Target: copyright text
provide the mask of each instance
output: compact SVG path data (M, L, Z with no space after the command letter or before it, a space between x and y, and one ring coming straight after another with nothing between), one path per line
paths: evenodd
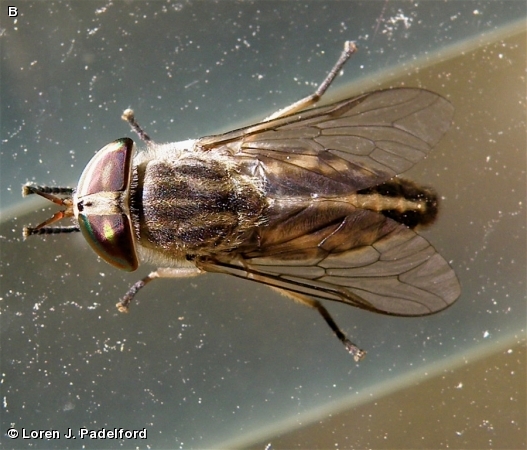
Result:
M135 430L129 430L121 428L114 428L110 429L102 428L97 430L85 428L81 428L76 431L68 427L67 432L62 432L53 429L47 430L40 430L21 428L22 429L9 428L6 433L9 438L14 439L40 439L53 440L62 438L67 439L118 439L122 440L127 439L147 439L147 432L146 428Z

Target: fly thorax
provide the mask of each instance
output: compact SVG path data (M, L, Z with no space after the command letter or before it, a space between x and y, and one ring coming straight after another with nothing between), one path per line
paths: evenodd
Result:
M228 251L236 248L240 241L259 222L265 202L262 189L245 176L241 175L220 160L215 159L205 160L192 157L172 161L162 160L152 160L138 167L137 186L132 188L132 213L138 220L133 222L139 223L138 236L140 244L151 249L169 253L174 257L184 255L205 255L211 252Z

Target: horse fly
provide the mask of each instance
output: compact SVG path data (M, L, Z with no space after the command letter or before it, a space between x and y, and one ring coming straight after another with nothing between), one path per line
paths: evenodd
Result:
M131 138L120 138L99 150L84 169L76 189L25 185L23 195L37 194L65 208L35 228L24 228L24 236L81 231L90 246L103 260L125 271L135 271L143 260L160 267L133 285L116 306L126 312L132 299L148 282L161 277L187 277L209 272L227 274L267 285L288 297L317 310L357 362L366 354L348 339L319 300L333 300L381 314L401 316L422 316L435 313L451 305L461 295L458 281L451 267L415 229L433 223L438 211L438 195L432 190L396 176L424 158L449 128L454 110L449 102L433 92L417 88L400 88L375 91L324 106L314 107L357 47L348 41L340 58L315 92L255 124L223 134L161 145L152 141L137 122L131 109L122 114L147 147L138 153ZM75 226L49 226L66 217L73 217Z

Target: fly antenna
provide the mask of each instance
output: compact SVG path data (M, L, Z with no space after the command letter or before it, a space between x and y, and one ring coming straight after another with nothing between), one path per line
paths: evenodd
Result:
M28 236L36 235L64 234L75 232L80 232L80 228L76 226L62 226L58 227L41 227L43 228L34 227L36 228L26 227L23 228L23 236L25 240Z
M22 195L26 196L34 194L38 195L56 204L64 207L64 209L55 213L53 216L35 227L23 227L23 235L24 239L32 235L42 235L77 232L81 229L77 226L66 226L50 227L49 225L68 217L74 216L73 207L73 203L72 196L74 189L67 187L55 187L26 184L22 189Z
M67 187L56 187L42 186L27 184L22 187L22 195L27 196L33 194L45 193L49 194L58 195L67 195L71 196L73 193L73 188Z
M32 194L36 194L54 203L62 206L71 207L72 203L71 197L73 193L73 188L63 187L55 187L41 186L35 185L27 184L22 187L22 194L24 197ZM63 195L67 198L60 198L59 195Z

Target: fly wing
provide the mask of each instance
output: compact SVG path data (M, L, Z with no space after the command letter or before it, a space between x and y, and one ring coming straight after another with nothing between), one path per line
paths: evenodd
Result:
M435 313L451 305L460 296L460 287L456 276L450 266L437 252L428 241L405 226L374 212L361 210L357 213L327 227L269 247L240 254L234 259L218 256L198 262L198 266L206 271L225 273L263 283L271 286L314 297L342 302L353 306L383 314L403 316L419 316ZM352 228L356 237L349 237Z
M300 112L221 135L202 138L196 144L198 150L219 152L228 156L237 163L239 171L265 181L266 194L278 210L284 205L292 209L284 215L282 211L275 217L268 212L267 222L232 254L217 254L195 260L198 267L206 271L226 273L297 293L340 302L380 313L405 316L427 315L444 309L458 298L460 291L458 280L448 264L425 239L403 225L377 212L354 207L344 194L377 185L410 168L427 154L449 128L453 112L451 104L440 96L426 90L402 88L374 92L333 104Z
M319 194L336 195L377 185L410 168L417 162L424 158L450 127L453 111L452 105L438 94L418 88L400 88L373 92L326 106L315 108L217 136L204 137L196 145L202 150L222 151L233 157L252 174L266 177L268 186L279 188L275 195L293 195L306 186L320 186L323 190Z

